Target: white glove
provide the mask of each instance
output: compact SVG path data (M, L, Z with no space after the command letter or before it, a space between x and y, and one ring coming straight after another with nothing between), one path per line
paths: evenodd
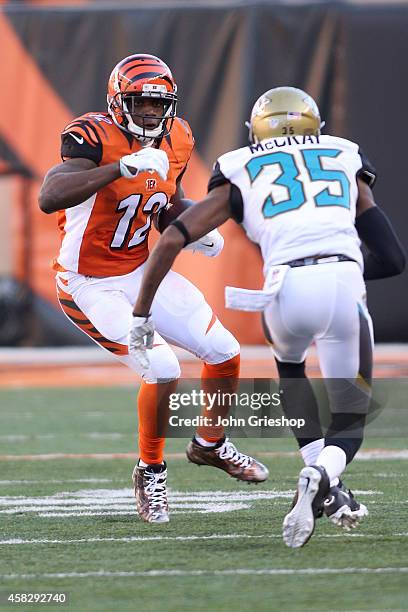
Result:
M141 317L133 316L128 338L128 344L129 354L134 357L143 369L145 370L149 369L150 365L149 359L146 350L153 348L154 324L150 315L146 317Z
M222 251L224 244L224 240L221 234L215 229L210 232L198 240L187 245L183 250L190 250L198 252L209 257L214 257L218 255Z
M169 168L169 160L164 150L147 147L137 152L125 156L120 159L120 171L122 176L129 179L136 178L140 172L157 172L162 179L166 181Z

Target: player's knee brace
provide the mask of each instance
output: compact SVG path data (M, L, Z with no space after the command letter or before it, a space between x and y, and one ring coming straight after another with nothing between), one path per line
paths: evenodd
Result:
M325 438L325 446L333 445L339 447L345 452L347 464L351 462L354 457L361 446L363 439L366 416L361 414L349 413L337 413L332 416L332 420Z

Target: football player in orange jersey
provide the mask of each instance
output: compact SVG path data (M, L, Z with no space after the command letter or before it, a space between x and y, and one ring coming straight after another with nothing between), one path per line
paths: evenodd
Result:
M169 521L166 487L167 470L163 455L165 440L163 426L167 422L169 395L175 390L180 372L179 362L167 342L188 350L203 360L202 382L204 389L214 388L214 379L218 379L219 389L234 390L239 374L239 344L215 316L199 290L182 276L171 271L164 280L153 304L152 313L156 328L149 363L142 363L128 353L128 332L146 261L148 257L148 237L153 217L171 205L180 203L184 196L181 183L194 143L189 124L176 116L177 90L171 71L161 59L151 55L137 54L125 58L115 66L108 81L108 113L88 113L72 121L62 132L61 154L63 162L50 170L46 176L39 197L40 209L47 213L57 212L61 239L61 248L55 264L59 302L68 318L95 341L142 377L138 398L140 460L132 473L139 517L148 522L163 523ZM268 470L253 458L239 452L225 436L222 427L200 428L187 449L187 457L194 463L214 466L241 480L259 482L267 478ZM198 240L191 248L210 256L218 255L223 246L223 239L217 231L210 238Z

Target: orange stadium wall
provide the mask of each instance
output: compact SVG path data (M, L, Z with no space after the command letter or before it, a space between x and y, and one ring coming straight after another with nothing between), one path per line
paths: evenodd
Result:
M83 112L104 110L107 78L114 63L133 52L150 52L163 58L172 68L179 87L179 113L189 121L196 138L196 147L184 180L185 195L196 200L204 195L213 162L223 152L247 144L247 131L244 125L254 100L267 88L287 84L307 89L318 101L328 131L357 141L380 171L376 196L399 229L403 242L408 243L408 211L401 201L405 165L400 124L404 123L407 86L403 58L408 52L408 8L403 6L345 6L329 3L297 6L257 2L250 6L183 6L176 5L132 7L81 3L63 9L50 3L2 3L0 7L0 48L7 61L0 62L0 77L3 88L0 98L0 171L24 174L24 182L15 185L12 210L12 274L28 283L35 293L56 307L53 274L49 264L59 248L55 217L40 213L37 203L38 191L46 171L59 160L59 135L65 124ZM258 249L246 239L241 228L231 221L222 227L226 245L222 254L214 260L187 253L182 254L174 267L202 289L216 313L243 344L264 342L259 316L224 309L224 285L259 288L262 284L262 267ZM397 279L379 282L369 287L369 302L376 324L378 340L408 340L408 326L404 323L408 306L405 274Z

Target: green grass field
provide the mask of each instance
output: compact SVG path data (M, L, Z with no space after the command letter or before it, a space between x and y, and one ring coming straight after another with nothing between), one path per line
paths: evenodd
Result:
M289 550L281 540L281 523L292 497L301 461L294 455L267 456L270 451L296 451L292 439L235 440L241 450L257 453L270 469L270 480L256 487L240 483L211 468L193 466L177 454L183 452L187 440L169 440L168 453L171 523L157 527L140 522L135 514L131 488L132 459L110 459L70 458L47 460L0 460L0 609L30 609L34 606L6 605L8 592L68 592L69 602L64 606L47 605L47 609L100 610L231 610L250 611L276 610L375 611L408 609L408 589L407 460L396 459L355 461L348 469L345 481L368 507L370 515L355 533L346 534L322 518L309 545L299 550ZM110 389L47 389L0 391L0 456L57 453L125 453L134 451L136 424L133 391L124 388ZM366 447L404 449L403 438L367 439Z

